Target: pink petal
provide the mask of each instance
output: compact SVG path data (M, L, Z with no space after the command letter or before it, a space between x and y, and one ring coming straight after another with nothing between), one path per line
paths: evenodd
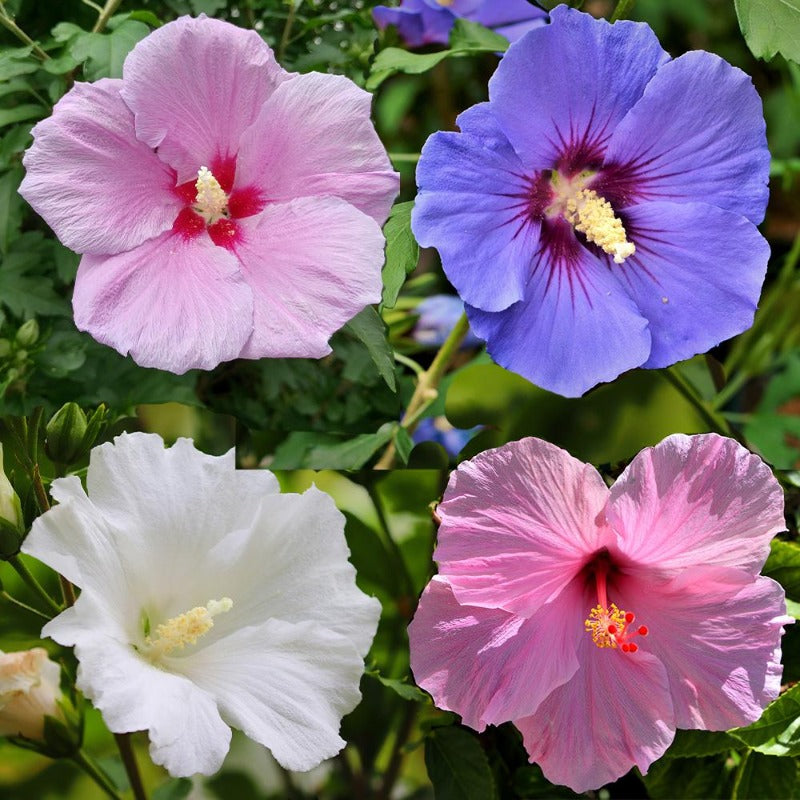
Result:
M242 134L255 120L264 103L278 84L290 77L276 62L272 52L258 34L216 19L183 17L153 32L134 47L124 62L122 97L136 116L136 134L141 141L158 150L159 157L177 170L180 184L197 176L197 169L235 157Z
M527 438L483 453L461 464L452 475L438 512L441 519L435 556L459 603L504 609L528 617L556 596L586 563L589 557L614 539L601 516L609 493L599 473L591 466L580 462L561 449L539 439Z
M76 326L125 355L129 353L139 365L164 369L180 374L192 368L210 369L221 362L237 357L253 328L253 297L240 272L238 262L227 250L215 246L205 234L190 240L169 232L126 253L113 256L84 256L79 267L73 299Z
M748 570L755 577L768 555L770 538L785 528L782 490L769 468L757 457L731 439L712 434L689 436L677 434L639 453L613 486L607 512L608 521L618 534L620 551L639 564L653 566L665 572L672 572L699 564L736 567Z
M659 660L646 652L624 653L620 650L595 646L587 632L577 656L582 666L568 683L554 690L533 715L514 722L523 735L530 760L539 764L549 781L568 786L578 793L597 788L622 776L635 765L645 774L652 762L661 756L674 738L675 724L666 670Z
M255 300L253 334L240 354L246 358L277 357L322 357L331 351L327 341L331 335L366 306L380 300L384 240L380 229L374 220L339 198L301 198L289 203L270 205L258 216L239 220L241 237L233 246L244 276L252 288Z
M133 116L120 97L121 80L103 79L91 84L79 83L56 104L52 116L38 123L33 130L34 142L23 159L27 172L19 192L47 222L65 246L82 253L118 253L132 248L170 228L183 203L174 192L176 174L153 154L152 150L135 138Z
M343 198L383 225L399 188L399 179L371 122L371 96L344 76L310 73L298 76L278 87L264 106L255 124L242 137L237 164L236 188L256 186L269 201L284 201L299 197L329 195Z
M411 665L417 684L431 693L437 706L460 714L465 725L481 730L488 724L498 724L533 713L552 690L568 681L578 669L576 650L580 640L585 636L583 621L586 615L583 593L575 583L551 604L528 620L502 610L459 605L446 579L436 576L426 588L409 629Z
M721 730L746 725L758 719L766 705L777 697L782 673L780 641L784 625L793 622L786 614L784 590L774 581L761 576L755 580L744 570L699 566L687 570L668 583L660 585L649 575L620 584L618 605L636 614L637 620L649 627L648 637L637 640L641 649L658 657L667 668L677 727Z

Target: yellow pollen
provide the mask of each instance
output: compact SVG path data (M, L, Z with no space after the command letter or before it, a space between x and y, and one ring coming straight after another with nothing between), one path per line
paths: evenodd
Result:
M227 215L227 209L228 197L215 177L207 167L201 166L198 172L198 177L195 185L197 193L193 209L205 219L208 224L212 224Z
M436 0L436 1L439 5L444 7L448 7L453 5L455 0Z
M623 632L626 623L625 616L626 612L620 610L613 602L608 609L599 604L591 610L589 618L585 620L585 629L591 633L593 641L599 648L617 648L617 643L614 637L614 632L610 633L608 629L610 625L615 626L615 631L618 635Z
M583 189L568 200L564 216L576 230L584 234L589 242L593 243L612 256L615 263L621 264L629 257L635 253L635 245L628 241L623 224L615 215L611 204L591 189Z
M170 619L156 627L156 636L152 640L148 635L145 639L146 651L150 656L160 656L196 643L198 639L209 631L214 626L213 617L226 612L232 608L233 604L232 600L226 596L219 600L212 600L205 606L197 606L186 612Z

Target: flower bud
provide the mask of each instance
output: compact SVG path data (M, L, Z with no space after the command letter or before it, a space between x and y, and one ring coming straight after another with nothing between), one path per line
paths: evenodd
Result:
M22 347L30 347L36 344L39 337L39 326L36 319L28 319L18 330L16 336L16 342Z
M0 358L5 358L10 354L11 350L11 344L9 340L4 338L0 338Z
M45 718L50 717L63 722L65 718L60 703L62 696L60 685L60 666L49 659L46 649L38 647L30 650L8 653L0 653L0 736L21 737L34 741L45 742Z
M0 445L0 559L16 554L19 550L23 528L23 520L20 500L3 469L3 454L2 445Z
M87 419L82 409L75 402L69 402L64 405L55 413L46 426L45 452L55 463L70 464L78 460L85 451L84 444L84 439L87 429Z

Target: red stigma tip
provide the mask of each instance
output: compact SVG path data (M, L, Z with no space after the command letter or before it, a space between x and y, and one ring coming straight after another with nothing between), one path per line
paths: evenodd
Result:
M625 620L627 624L631 624L633 621L635 617L634 613L630 612L626 612L625 616Z
M630 643L628 646L628 652L635 652L638 650L638 646L634 643Z
M611 624L607 626L607 630L609 634L613 635L617 633L617 629L616 625Z
M649 631L647 627L643 625L639 627L638 631L639 635L645 636L648 635Z
M627 643L623 643L621 646L621 650L626 653L630 651L631 647L632 646Z

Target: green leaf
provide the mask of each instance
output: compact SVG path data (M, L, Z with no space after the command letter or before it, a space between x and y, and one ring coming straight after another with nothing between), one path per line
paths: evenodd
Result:
M411 230L411 213L414 204L412 200L394 205L384 228L384 233L386 240L386 262L382 271L383 285L382 305L386 308L393 308L406 277L416 268L419 255L419 247Z
M476 23L462 19L457 19L450 37L450 48L436 53L420 54L412 53L400 48L386 48L377 54L365 87L372 92L386 79L395 73L418 74L428 71L447 58L475 54L494 52L504 52L509 46L508 40Z
M726 764L727 758L723 755L704 758L690 758L660 759L651 765L646 776L641 776L649 797L653 800L720 800L730 798L733 779L732 769Z
M399 571L396 564L396 556L388 551L384 543L374 530L350 512L344 511L345 521L345 536L350 552L350 559L356 570L356 580L363 589L362 582L369 584L370 588L381 589L395 597L400 593Z
M729 732L749 747L765 755L778 756L800 756L800 685L797 685L780 696L766 708L759 720L747 727L734 729Z
M32 73L38 70L40 64L31 56L32 46L22 47L23 48L3 49L0 53L0 81L5 81L18 76Z
M306 431L296 431L291 433L275 451L274 458L270 466L274 469L360 469L382 448L386 446L391 440L398 423L392 422L383 425L376 433L359 435L350 439Z
M190 793L192 789L192 782L189 778L170 779L152 792L152 800L184 800Z
M36 232L28 232L14 239L9 252L0 264L0 306L5 306L18 317L26 318L41 315L70 315L69 303L53 291L52 280L41 274L42 264L52 259L52 244Z
M732 750L741 749L741 742L733 736L721 731L678 730L672 744L664 754L663 758L675 758L698 757L727 753Z
M797 763L792 759L763 755L759 753L748 753L740 766L732 796L733 800L773 800L777 798L789 800L795 796L795 787L797 775Z
M37 104L25 104L6 109L0 109L0 128L14 123L34 119L38 119L43 117L47 114L47 110L44 106Z
M429 776L433 785L436 800L493 800L497 794L491 770L486 755L475 736L461 727L450 727L434 728L425 739L425 761Z
M398 456L403 464L407 464L411 452L414 446L414 442L411 436L405 428L398 426L394 436L394 442Z
M771 552L762 571L764 575L770 577L782 585L788 597L796 601L800 601L800 545L775 539L771 543Z
M189 0L193 13L197 15L204 13L210 16L212 16L227 6L227 0Z
M145 24L136 20L126 19L108 33L83 33L75 38L71 48L71 54L80 62L84 62L84 75L87 80L94 81L104 77L121 78L123 62L128 54L138 42L150 33L150 28Z
M800 63L800 0L735 0L735 6L741 29L750 49L757 57L769 60L779 53L788 59Z
M368 671L364 674L376 679L385 686L393 691L403 699L415 702L428 703L429 701L428 695L414 685L395 679L383 677L378 671Z
M12 238L16 236L21 225L23 204L20 196L17 191L23 176L23 171L20 165L4 173L0 179L0 253L6 253Z
M133 20L142 22L153 28L157 28L161 27L163 23L154 12L147 10L137 10L130 12L127 18Z
M374 307L368 306L343 327L350 333L363 343L381 376L392 391L396 389L396 379L394 358L392 349L387 340L385 323Z

